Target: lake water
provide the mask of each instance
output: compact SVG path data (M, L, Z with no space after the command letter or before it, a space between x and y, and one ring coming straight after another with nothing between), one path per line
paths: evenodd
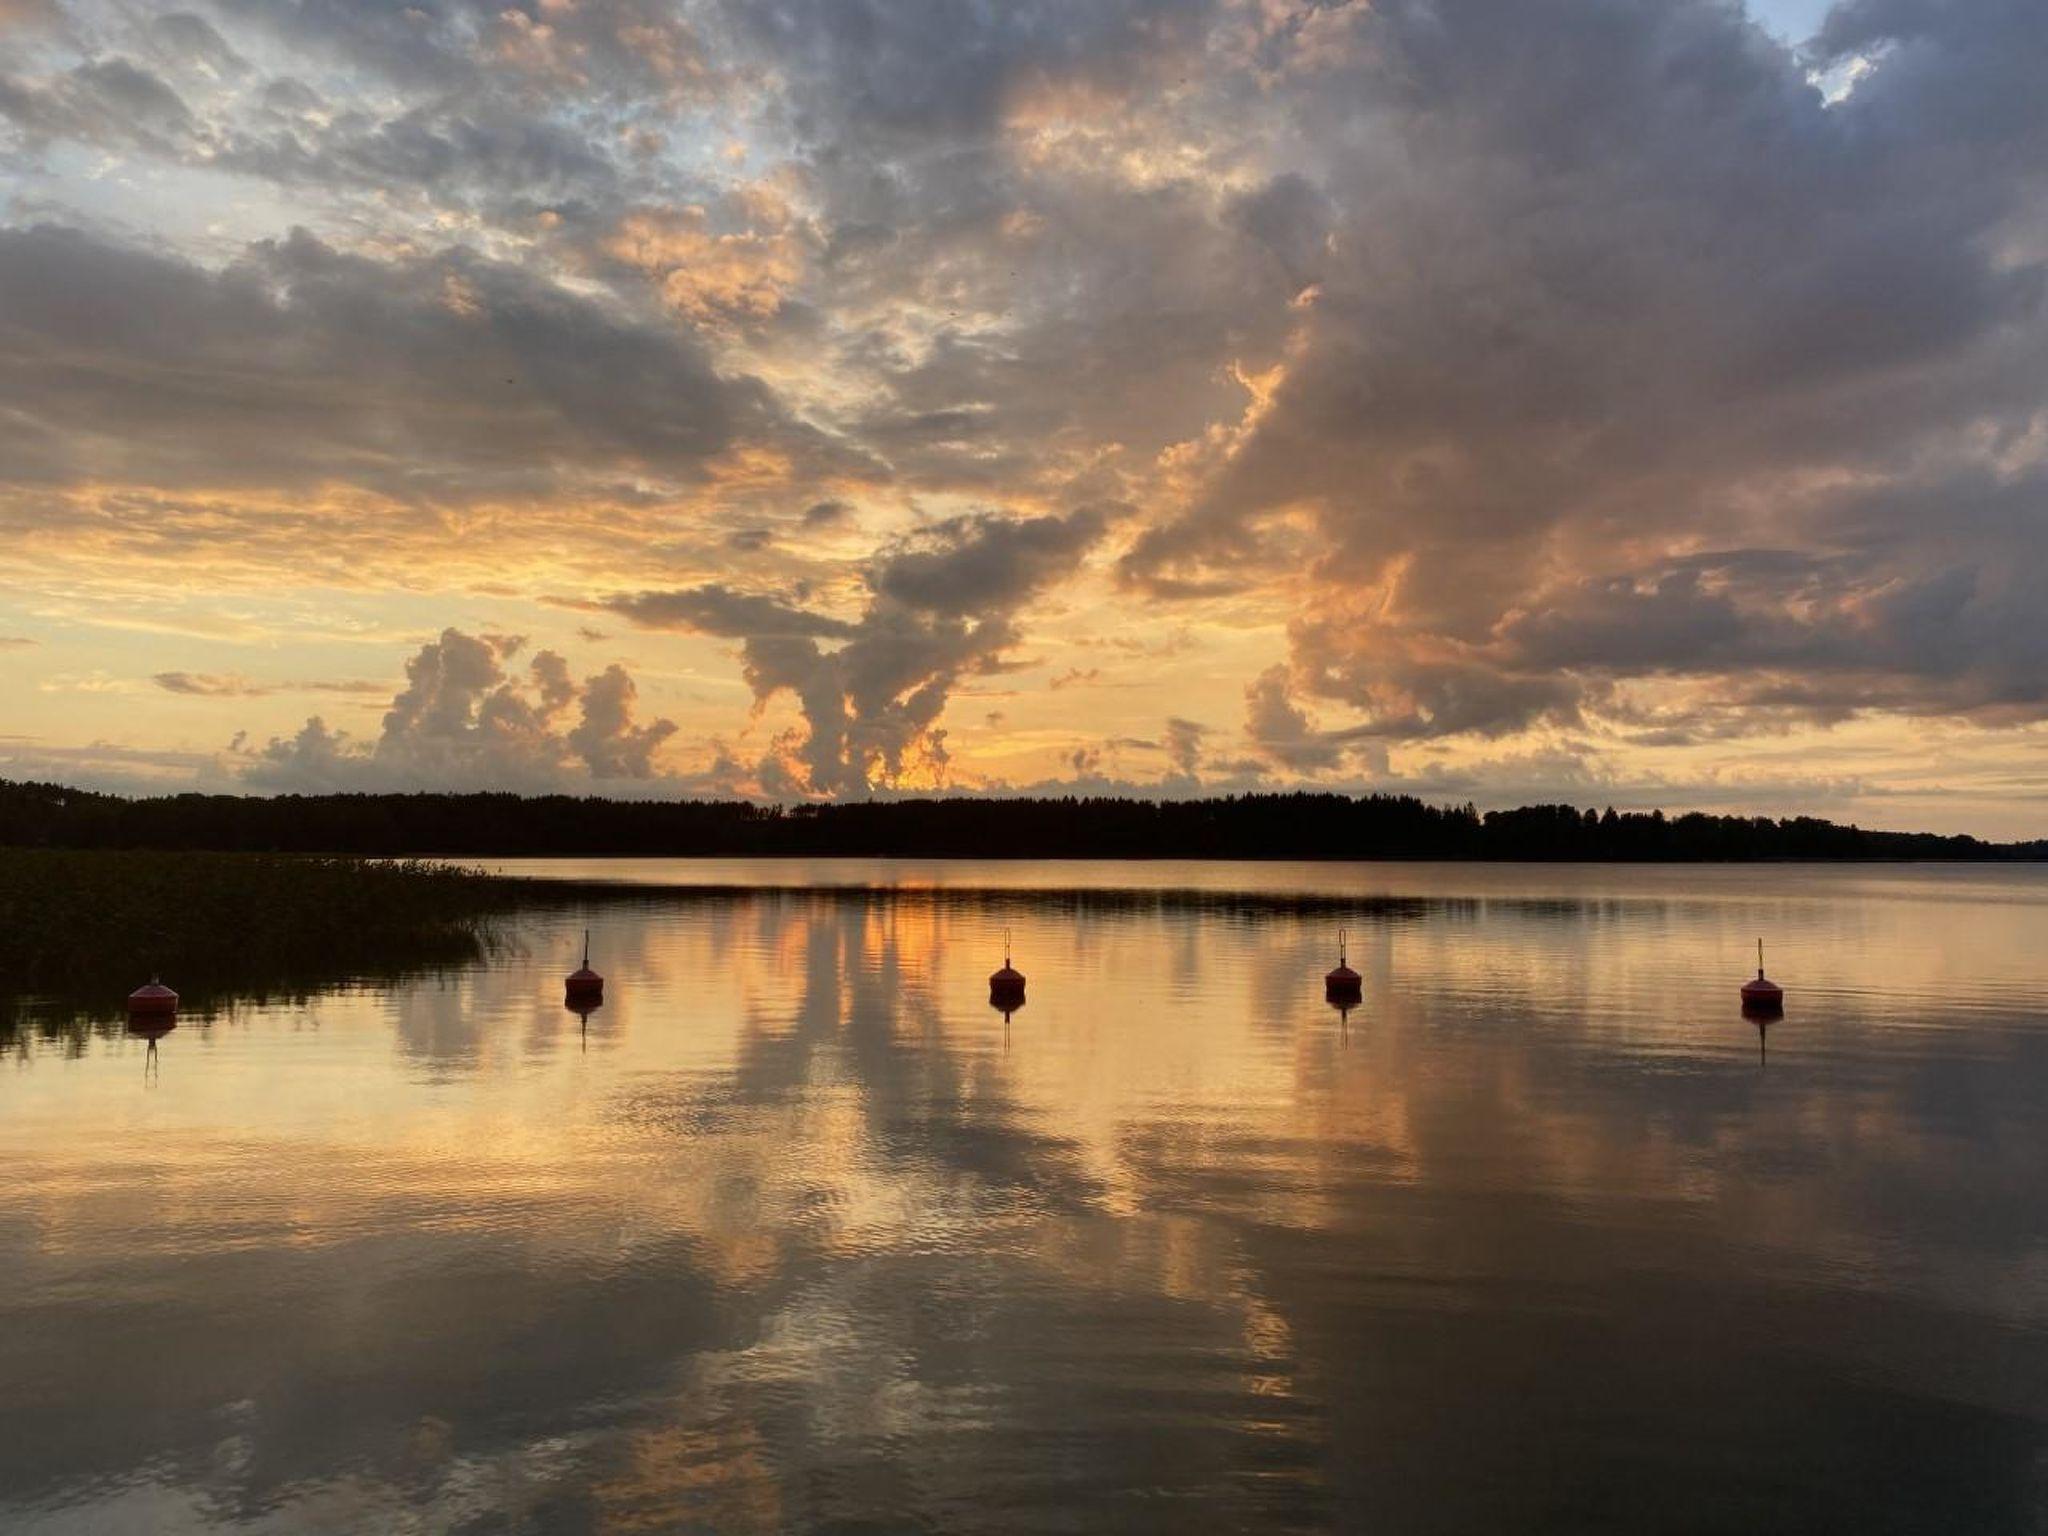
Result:
M2048 877L2037 869L580 863L533 868L656 879L697 890L521 920L514 950L471 970L181 1024L156 1050L118 1033L8 1041L0 1094L0 1531L25 1533L710 1531L2042 1532L2048 1525ZM585 1023L563 1009L560 983L587 920L610 997ZM1760 932L1789 1006L1765 1037L1735 1006ZM1366 996L1346 1020L1321 995L1341 923ZM1008 928L1029 1000L1007 1023L986 994Z

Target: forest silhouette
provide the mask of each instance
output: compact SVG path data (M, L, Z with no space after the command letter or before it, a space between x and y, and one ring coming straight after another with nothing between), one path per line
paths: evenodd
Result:
M1546 861L2002 860L2048 858L2048 840L1996 845L1971 836L1869 830L1819 819L1605 811L1553 804L1481 812L1472 805L1433 805L1410 796L1297 792L1158 801L1112 797L884 799L781 807L736 800L631 800L499 793L246 796L192 794L131 798L50 784L0 781L0 846L465 856L773 856L1285 859L1321 860L1406 859Z

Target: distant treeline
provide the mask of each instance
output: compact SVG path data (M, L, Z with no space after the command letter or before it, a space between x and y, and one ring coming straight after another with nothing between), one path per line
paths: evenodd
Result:
M502 794L351 794L263 798L190 794L134 799L43 784L0 781L0 846L427 855L578 855L1686 861L1889 859L1994 860L2048 858L2048 841L1995 845L1972 837L1872 831L1816 819L1622 813L1551 804L1481 813L1472 806L1434 806L1408 796L1287 793L1172 801L1090 798L892 800L779 807L736 801L636 801Z

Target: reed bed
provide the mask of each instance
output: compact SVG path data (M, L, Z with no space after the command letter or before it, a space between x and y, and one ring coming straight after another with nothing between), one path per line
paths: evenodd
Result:
M383 979L474 962L500 942L500 919L520 908L586 898L587 890L496 878L425 861L228 853L0 849L0 1031L34 1015L108 1019L120 1017L128 990L158 974L182 994L181 1013L208 1015L230 999L299 996L354 980Z

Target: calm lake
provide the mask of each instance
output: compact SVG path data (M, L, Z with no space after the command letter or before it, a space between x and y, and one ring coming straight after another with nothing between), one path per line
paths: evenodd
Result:
M183 1023L154 1050L117 1030L5 1039L0 1073L0 1531L27 1533L760 1531L2039 1532L2048 1529L2048 871L2026 867L1585 867L521 861L501 867L696 887L511 924L506 952L476 968ZM1736 1007L1759 934L1789 1003L1765 1036ZM609 997L585 1022L562 1006L586 920ZM1341 924L1365 998L1346 1020L1322 998ZM987 998L1007 928L1029 999L1007 1022Z

